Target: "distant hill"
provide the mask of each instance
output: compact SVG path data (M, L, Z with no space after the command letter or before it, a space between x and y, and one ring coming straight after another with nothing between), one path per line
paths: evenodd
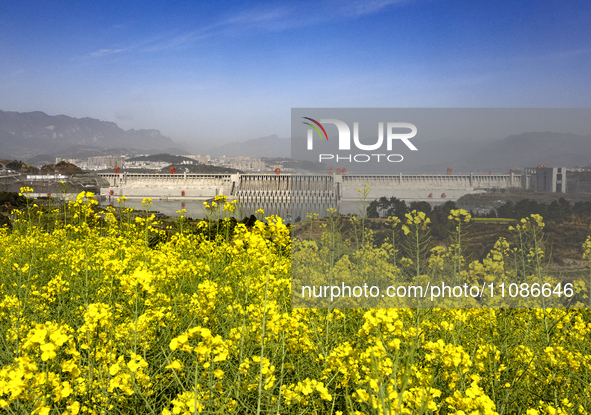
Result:
M0 111L0 157L25 159L34 157L41 154L47 154L62 151L67 151L76 146L89 146L94 148L103 149L111 147L145 149L163 149L175 147L175 143L168 137L163 136L158 130L123 130L114 123L90 118L75 118L64 115L51 116L39 111L25 113Z
M19 160L0 159L0 168L5 168L9 170L21 173L36 173L39 171L36 167Z
M65 161L61 161L56 164L48 164L43 166L39 171L42 174L53 174L56 172L62 174L68 174L81 173L84 171L75 165Z
M530 132L517 135L513 135L490 144L470 153L454 159L422 167L443 172L449 166L455 171L470 172L484 172L490 170L497 171L506 171L512 168L519 169L526 167L534 167L541 164L553 167L572 167L586 165L591 162L591 136L581 136L569 133L546 132Z
M55 164L50 163L43 166L40 169L18 160L12 160L0 159L0 168L3 167L9 170L19 173L44 174L53 174L57 172L61 174L70 174L83 172L84 171L77 166L65 161L60 161L59 163Z
M290 158L291 154L291 142L289 138L280 138L275 134L270 136L247 140L246 142L235 142L211 148L206 152L213 157L228 156L247 156L251 158L272 157Z
M512 168L517 170L526 167L534 167L541 164L559 167L572 167L591 164L591 136L582 136L569 133L546 132L527 132L490 142L479 139L460 139L451 137L431 140L422 142L417 140L419 151L408 155L408 162L400 166L383 165L390 172L397 172L401 170L407 172L438 173L445 174L449 166L455 172L487 172L491 169L495 172L507 171ZM232 143L211 148L208 153L215 157L244 155L253 158L290 158L291 144L289 139L281 139L276 135L240 142ZM353 173L362 173L362 166L356 166L361 170ZM377 168L373 164L370 168Z

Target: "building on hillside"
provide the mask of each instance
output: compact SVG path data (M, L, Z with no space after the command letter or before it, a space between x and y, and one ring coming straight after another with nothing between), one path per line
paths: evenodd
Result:
M198 162L204 164L209 164L209 163L211 160L211 156L209 155L204 156L198 155L180 155L183 157L190 158L197 161Z
M90 168L108 168L123 167L124 159L121 157L97 156L99 157L89 157L87 163Z

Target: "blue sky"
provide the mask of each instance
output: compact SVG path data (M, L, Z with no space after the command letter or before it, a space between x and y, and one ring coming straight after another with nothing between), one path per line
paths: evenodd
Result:
M317 1L295 2L135 2L5 1L0 3L0 109L6 111L34 111L114 121L125 129L154 128L176 140L196 143L203 146L276 134L287 138L290 133L290 111L292 107L591 107L591 1L387 1Z

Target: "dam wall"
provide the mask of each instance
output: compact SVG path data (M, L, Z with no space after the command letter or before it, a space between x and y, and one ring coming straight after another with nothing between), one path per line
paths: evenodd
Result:
M466 194L500 189L517 188L522 188L521 176L513 174L489 175L474 174L466 175L432 175L410 174L400 174L396 175L364 175L336 176L336 182L341 181L340 200L358 200L363 185L370 185L370 199L394 196L401 199L410 199L417 200L435 198L444 198L454 200Z
M465 194L513 188L524 188L528 182L527 178L512 173L491 175L478 174L460 175L395 174L389 175L343 175L239 174L154 174L104 173L98 175L109 183L109 187L100 189L103 195L108 195L132 197L209 199L221 194L247 202L276 202L319 203L334 202L342 200L359 200L361 190L365 184L370 187L369 199L396 197L400 199L413 200L445 199L455 200Z
M239 184L235 187L235 191L232 195L242 201L263 201L280 202L300 200L323 203L337 201L337 190L332 176L326 175L314 175L310 176L300 175L240 175Z
M208 199L220 195L230 195L233 190L233 185L236 181L238 175L222 174L152 174L102 173L98 175L108 181L110 186L101 190L101 194L108 194L112 191L115 196L160 198L165 197L182 197L202 199Z

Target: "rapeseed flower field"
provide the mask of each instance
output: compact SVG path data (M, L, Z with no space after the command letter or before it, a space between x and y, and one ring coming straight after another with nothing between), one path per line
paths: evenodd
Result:
M234 206L221 197L208 207L213 220L200 221L197 229L189 227L182 214L172 229L147 212L140 214L124 207L99 210L91 194L81 193L76 200L42 208L33 204L14 214L13 227L0 229L0 412L10 414L288 414L588 414L591 410L591 316L588 308L520 309L498 308L433 309L391 308L291 308L292 242L288 225L273 215L248 227L239 222L227 227ZM471 219L462 211L455 211L449 219L458 223L453 246L422 252L429 225L416 211L407 218L391 219L396 239L375 249L374 264L385 251L402 273L420 275L437 270L453 270L475 280L497 278L524 270L535 277L540 270L541 247L519 243L544 228L541 216L526 219L516 229L517 243L501 240L485 261L469 263L461 256L462 226ZM305 253L312 263L321 249L309 239ZM582 278L576 288L581 302L588 301ZM585 244L585 258L591 259L591 238ZM405 239L407 246L413 257L404 256Z

